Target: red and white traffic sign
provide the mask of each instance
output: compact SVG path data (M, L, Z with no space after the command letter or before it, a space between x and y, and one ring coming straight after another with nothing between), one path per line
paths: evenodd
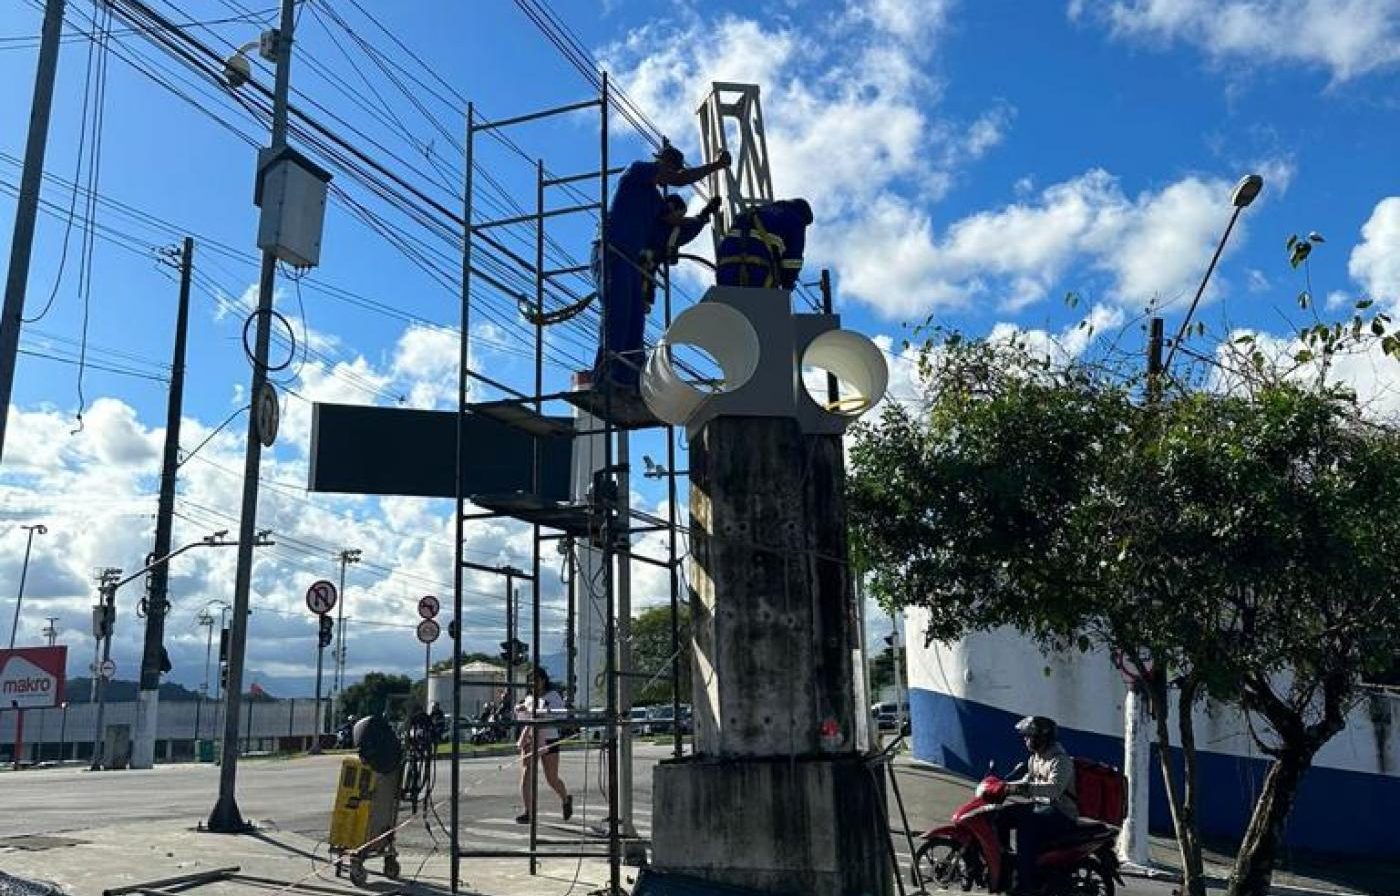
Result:
M56 707L62 703L66 676L66 646L53 646L0 650L0 709Z
M435 596L429 595L420 599L417 605L419 615L424 619L433 619L440 613L440 602Z
M318 580L309 587L305 598L307 607L313 614L324 615L328 613L335 607L337 600L337 591L335 585L327 580Z
M416 633L419 641L425 644L430 644L437 640L441 632L439 625L433 619L424 619L418 624Z

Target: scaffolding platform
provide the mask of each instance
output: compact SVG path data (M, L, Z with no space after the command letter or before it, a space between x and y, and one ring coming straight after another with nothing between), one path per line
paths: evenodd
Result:
M563 400L609 425L614 430L636 430L667 426L664 422L655 416L643 401L639 393L632 391L614 391L610 394L600 390L586 389L562 394Z
M495 401L470 404L465 407L468 412L496 420L533 436L546 438L569 437L574 436L574 428L571 422L564 419L540 414L528 406L526 402L518 399L505 399Z
M568 535L584 538L588 537L598 526L596 510L591 504L544 500L534 494L519 492L501 494L474 495L469 498L473 504L495 515L507 516L544 527L561 531Z

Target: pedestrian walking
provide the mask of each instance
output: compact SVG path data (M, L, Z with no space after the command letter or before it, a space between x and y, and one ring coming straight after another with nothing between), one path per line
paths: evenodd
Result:
M560 798L562 816L566 821L572 817L573 800L560 776L558 746L560 735L558 727L543 725L527 725L522 727L517 743L521 758L521 776L520 789L524 810L515 820L525 825L530 822L533 802L533 785L532 762L539 761L546 782ZM567 713L565 701L543 668L536 667L526 681L530 693L515 706L517 720L529 720L540 716L563 715Z

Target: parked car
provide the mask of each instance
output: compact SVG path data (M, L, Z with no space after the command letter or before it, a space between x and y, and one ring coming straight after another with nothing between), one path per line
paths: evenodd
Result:
M898 705L894 702L882 702L872 705L872 711L876 718L878 729L882 731L893 731L899 729L901 715L904 721L904 733L908 733L909 726L908 721L909 717L908 704L904 702L902 714Z
M674 720L674 706L670 704L664 704L652 708L647 724L648 734L653 735L671 735L675 729ZM680 730L682 734L692 733L693 724L692 709L688 704L682 704L680 708Z

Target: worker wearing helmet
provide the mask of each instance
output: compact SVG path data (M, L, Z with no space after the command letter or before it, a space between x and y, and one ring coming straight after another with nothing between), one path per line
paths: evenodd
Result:
M719 246L716 265L717 285L792 290L796 285L803 262L806 228L814 221L810 205L803 199L777 200L739 215Z
M636 160L622 172L609 206L603 245L595 245L593 270L602 301L602 318L594 376L595 384L635 390L643 361L642 348L645 316L643 284L646 278L644 253L653 246L659 226L668 211L662 187L687 187L730 165L729 151L721 151L715 162L687 169L682 152L667 143L650 162Z
M1030 754L1027 764L1027 774L1019 780L1008 782L1008 793L1029 797L1030 802L1005 808L1002 813L1003 824L1017 831L1015 894L1037 893L1039 885L1035 859L1047 842L1075 828L1078 817L1073 759L1058 741L1057 725L1052 719L1041 716L1027 716L1014 726Z
M721 203L719 197L714 197L706 204L698 215L686 216L687 206L685 200L677 194L670 194L665 197L664 209L653 231L650 245L644 250L642 258L643 278L643 316L650 313L659 281L658 273L661 266L677 263L679 249L693 241L704 228Z

